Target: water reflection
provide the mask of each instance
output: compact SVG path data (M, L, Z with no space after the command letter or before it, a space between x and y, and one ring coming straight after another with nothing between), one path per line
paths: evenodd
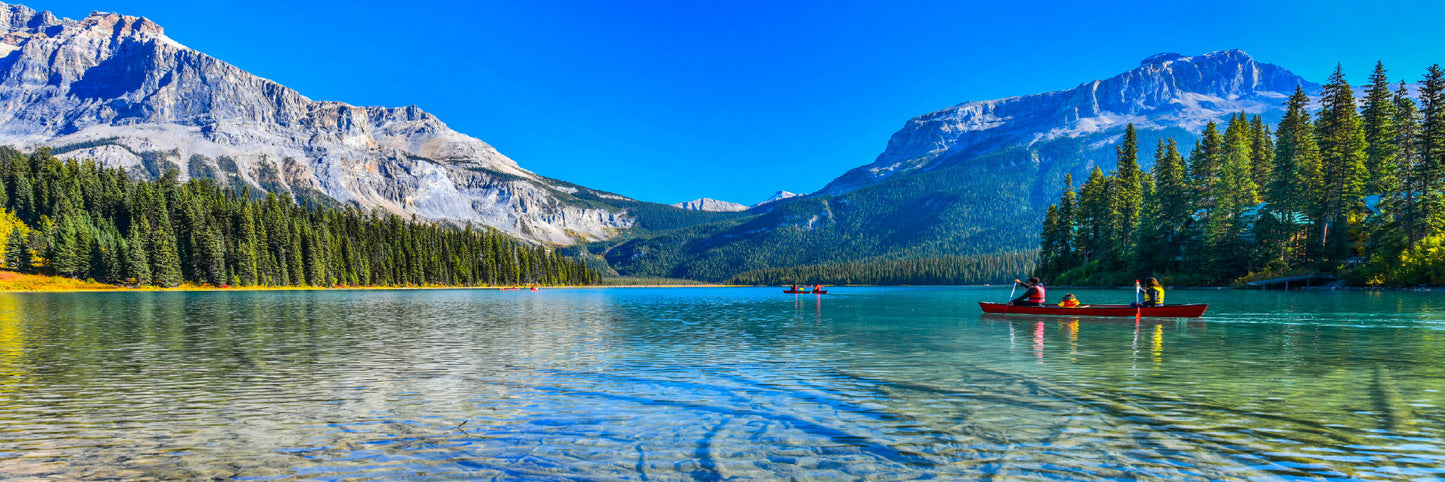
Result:
M1430 312L1411 294L1318 295L1303 301L1273 293L1234 293L1202 322L978 315L975 302L991 294L967 289L855 289L789 300L772 290L549 290L544 292L420 291L51 295L0 295L0 474L24 478L426 478L879 478L1246 479L1336 477L1387 479L1440 477L1445 451L1441 435L1442 315ZM1406 313L1371 312L1366 306L1408 306Z

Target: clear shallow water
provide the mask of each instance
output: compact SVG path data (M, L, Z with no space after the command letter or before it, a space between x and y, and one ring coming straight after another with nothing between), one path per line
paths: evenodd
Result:
M0 478L359 478L706 479L971 478L1239 480L1316 478L1437 479L1445 476L1445 297L1438 293L1171 291L1170 302L1211 302L1207 317L1196 321L982 315L975 302L1005 299L1004 288L838 288L826 297L783 295L777 288L511 291L394 291L0 294ZM1130 301L1128 291L1075 291L1085 303Z

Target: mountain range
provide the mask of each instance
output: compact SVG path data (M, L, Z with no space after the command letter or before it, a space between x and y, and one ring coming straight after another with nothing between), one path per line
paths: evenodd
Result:
M1109 78L1087 82L1067 90L994 100L967 102L908 120L872 163L849 170L817 192L750 210L749 216L652 236L592 244L591 252L604 253L611 267L623 273L722 280L740 272L783 266L833 264L896 259L995 254L1035 250L1044 208L1059 198L1068 174L1081 182L1095 165L1111 171L1116 159L1115 148L1130 122L1138 128L1143 169L1151 167L1153 146L1163 138L1175 138L1186 151L1209 121L1222 121L1237 112L1260 115L1272 124L1282 116L1284 100L1298 87L1315 96L1321 87L1275 65L1258 62L1241 50L1228 50L1192 56L1168 53L1145 58L1137 68Z
M292 195L304 200L339 204L451 222L485 224L526 240L560 244L608 238L637 224L639 217L608 202L634 202L625 197L543 177L524 169L486 143L450 129L437 118L415 107L360 107L338 102L314 101L286 87L189 48L167 37L160 26L144 18L95 11L81 20L63 19L19 5L0 6L0 142L27 149L48 146L59 156L93 159L152 177L173 168L182 180L205 176L227 185Z
M908 120L873 162L848 170L817 192L801 196L782 192L753 207L705 198L674 205L649 203L532 173L481 140L459 133L417 107L362 107L316 100L180 44L146 18L97 12L75 21L21 6L0 4L0 143L27 149L46 147L62 157L86 158L126 168L139 177L155 177L173 169L181 179L210 178L227 187L292 195L300 201L372 209L444 222L486 225L527 240L561 246L617 274L721 280L752 269L889 259L999 253L1034 249L1042 210L1061 193L1065 174L1080 178L1096 165L1112 167L1115 146L1128 122L1137 125L1145 153L1163 137L1174 137L1187 148L1205 123L1242 111L1277 121L1283 101L1298 85L1314 95L1320 86L1235 49L1198 55L1160 54L1145 59L1137 69L1066 90L994 100L967 102Z

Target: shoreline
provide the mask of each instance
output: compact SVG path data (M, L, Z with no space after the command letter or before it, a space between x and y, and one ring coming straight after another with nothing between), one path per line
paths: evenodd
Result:
M41 275L25 275L47 279L38 281L70 286L43 286L17 289L8 287L0 288L0 294L47 293L164 292L303 291L351 290L355 291L416 290L529 291L530 285L472 286L345 286L323 287L301 286L263 286L221 287L194 285L185 285L169 288L150 286L132 287ZM772 286L717 284L625 284L621 285L537 285L540 291L555 289L591 289L684 288L776 288ZM1324 288L1320 287L1295 289L1286 291L1390 291L1445 292L1445 287L1356 287L1341 286ZM828 285L833 288L900 287L934 288L942 287L980 289L1004 287L1004 285ZM1260 290L1228 286L1211 287L1166 287L1170 290L1189 291L1215 291L1230 290L1253 291L1282 291L1278 290ZM1049 287L1055 289L1108 290L1128 291L1133 287L1061 286Z

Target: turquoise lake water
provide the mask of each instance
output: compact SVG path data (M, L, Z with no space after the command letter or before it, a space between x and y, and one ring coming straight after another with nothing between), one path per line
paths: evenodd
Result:
M826 296L782 294L778 288L555 289L536 292L465 290L45 294L0 294L0 478L478 479L495 478L622 480L735 479L1010 479L1292 480L1313 478L1435 480L1445 475L1445 294L1420 292L1170 291L1168 302L1210 302L1205 318L1151 320L982 315L976 302L1006 300L1008 288L836 288ZM1131 291L1077 291L1084 303L1132 302Z

